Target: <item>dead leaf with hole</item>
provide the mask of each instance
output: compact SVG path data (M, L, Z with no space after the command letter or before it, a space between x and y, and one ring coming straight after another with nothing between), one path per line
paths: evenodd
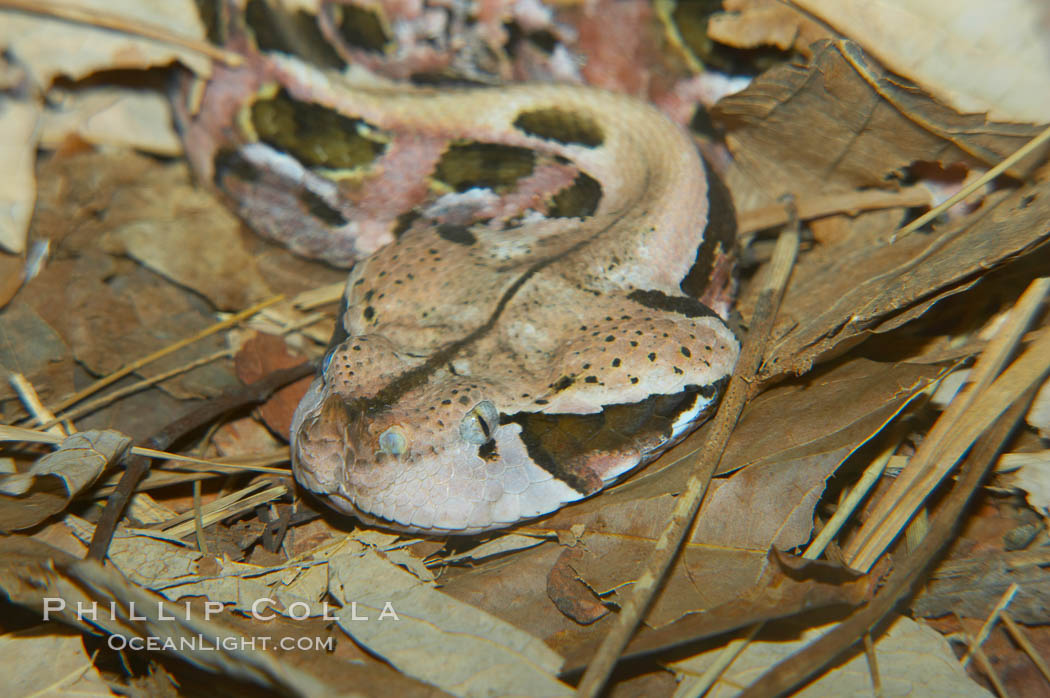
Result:
M82 492L95 482L104 469L121 461L131 448L131 439L116 431L87 431L74 434L63 440L56 451L42 456L25 472L0 476L0 531L20 530L31 527L66 508L74 496Z

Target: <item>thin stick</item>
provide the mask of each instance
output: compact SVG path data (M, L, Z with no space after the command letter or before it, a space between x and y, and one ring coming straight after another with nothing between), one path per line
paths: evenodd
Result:
M699 509L711 478L717 467L730 434L751 391L751 380L760 366L779 303L797 253L799 236L797 226L782 232L767 270L766 281L756 304L748 337L724 398L711 426L711 431L682 494L678 499L667 526L654 546L644 569L616 619L616 623L603 640L582 678L577 691L578 696L596 697L606 682L622 652L651 603L662 581L673 563Z
M1049 126L1027 143L983 175L964 187L953 196L902 228L892 236L891 241L899 240L909 235L978 189L997 177L1050 139L1050 128Z
M862 211L893 208L911 208L930 205L930 190L920 184L894 191L873 190L855 191L821 196L799 197L797 203L799 220L805 221L838 214L855 215ZM738 236L745 236L759 231L784 225L790 222L790 215L782 204L777 203L740 212L738 216Z
M985 398L988 392L986 388L1013 352L1050 288L1050 278L1041 278L1033 281L1015 304L1005 325L979 358L971 378L973 382L954 399L937 421L909 463L875 506L869 518L845 551L848 564L854 569L867 572L882 553L896 537L928 495L949 473L968 446L997 415ZM1040 363L1039 351L1050 351L1050 338L1043 337L1027 347L1023 355L1034 364ZM1015 396L1003 394L995 409L1002 410L1027 387L1017 384ZM982 400L982 410L969 409Z
M1008 613L1004 612L1000 614L1000 620L1003 622L1004 626L1013 639L1023 650L1033 662L1044 677L1050 683L1050 668L1037 649L1031 642L1018 624L1012 619Z
M1005 686L998 676L984 651L978 647L975 652L975 656L979 665L995 688L998 695L1002 698L1010 698L1010 694L1006 690Z
M875 644L870 631L863 636L865 652L868 664L869 672L872 682L872 686L873 692L876 698L882 698L883 692Z
M15 390L28 413L35 419L45 423L41 428L61 438L65 438L69 433L43 404L31 383L20 373L10 373L9 381Z
M222 509L210 509L206 505L201 519L203 526L208 526L220 520L246 512L254 510L258 505L270 502L287 494L289 490L285 484L276 484L243 499L234 501ZM194 532L195 521L187 521L164 530L165 534L181 538Z
M1016 583L1011 583L997 603L982 626L977 636L972 638L968 649L964 656L960 661L963 666L967 666L975 651L979 649L986 640L1002 612L1012 600L1019 588Z
M850 491L845 499L819 533L807 547L802 556L808 559L816 559L835 537L874 485L881 477L887 466L900 444L899 434L873 461L865 470L860 479Z
M194 530L197 542L198 550L204 554L208 554L208 548L206 542L204 531L204 525L202 519L201 490L201 484L200 480L195 480L192 486L192 507Z
M204 338L233 326L253 315L263 308L270 306L283 300L284 296L280 294L250 307L189 337L174 343L158 351L132 362L115 372L96 381L84 389L61 401L51 408L52 412L59 412L142 367Z
M761 629L766 625L763 621L749 627L743 635L732 640L724 647L715 660L704 672L701 676L696 679L696 683L682 689L683 698L698 698L706 694L743 650L750 644Z
M963 462L958 480L935 515L929 534L903 564L895 567L875 596L866 606L856 611L846 620L804 648L777 664L741 693L736 698L758 698L786 694L818 673L873 628L909 594L941 550L954 536L959 521L968 503L995 462L996 456L1017 422L1026 411L1036 390L1030 388L1020 399L1014 401L1010 407L978 441Z
M35 415L39 428L46 429L62 421L72 421L114 402L128 395L138 392L170 378L187 372L199 367L232 355L233 350L228 348L213 353L173 369L142 380L126 387L109 392L93 400L88 401L74 408L64 412L58 417L40 423L40 418Z
M57 3L52 0L43 3L39 0L0 0L0 8L7 8L33 14L46 16L71 22L115 31L165 43L186 49L234 67L243 64L244 58L240 54L220 48L204 40L173 34L170 29L150 24L118 14L96 9L90 9Z
M242 389L212 401L198 409L192 411L169 425L159 433L148 440L151 445L163 449L184 435L235 408L264 401L279 388L312 373L314 367L307 362L298 366L274 372ZM97 524L89 548L88 557L100 561L104 559L110 542L129 499L134 493L138 483L149 470L151 460L140 456L131 456L127 461L125 472L110 496Z
M288 469L230 462L229 463L192 457L166 451L134 446L131 450L131 455L139 455L158 460L167 460L185 463L220 472L247 471L287 475ZM62 441L63 437L45 432L6 425L0 425L0 441L22 441L32 443L58 444Z

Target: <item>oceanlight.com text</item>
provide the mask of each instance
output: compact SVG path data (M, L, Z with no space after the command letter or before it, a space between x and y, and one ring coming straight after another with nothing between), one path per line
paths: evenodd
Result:
M334 637L279 637L263 636L245 637L190 635L163 638L154 636L143 637L114 634L108 637L107 643L110 649L117 651L128 649L138 651L170 651L187 652L265 650L273 648L289 651L334 651Z

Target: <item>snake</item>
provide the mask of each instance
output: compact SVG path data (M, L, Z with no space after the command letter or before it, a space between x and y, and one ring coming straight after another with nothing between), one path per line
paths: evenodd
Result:
M177 113L192 166L253 228L304 256L350 268L332 336L316 376L293 416L290 438L293 473L301 488L329 507L371 525L422 535L474 534L504 528L593 495L651 461L709 417L735 365L741 345L727 323L735 289L735 218L728 190L702 159L690 134L654 107L631 97L581 85L523 83L486 86L424 86L320 68L290 54L262 50L243 34L228 42L247 56L242 66L218 68Z

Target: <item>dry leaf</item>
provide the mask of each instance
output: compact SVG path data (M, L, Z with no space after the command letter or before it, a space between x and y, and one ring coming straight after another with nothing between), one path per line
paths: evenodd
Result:
M593 623L608 614L610 610L596 593L579 576L572 565L582 559L584 552L581 547L568 547L562 553L550 571L547 578L547 594L560 612L582 625Z
M735 158L734 165L750 179L750 187L742 193L730 177L735 202L741 207L770 203L787 192L799 196L850 190L859 187L891 187L904 168L918 161L992 166L1024 144L1039 131L1033 126L991 122L982 116L960 114L941 105L883 70L850 41L821 42L809 63L781 65L760 75L744 90L720 100L711 113L728 128L726 141ZM761 191L762 200L752 200Z
M103 86L73 90L64 95L55 94L54 89L49 96L49 108L43 112L40 124L40 145L45 148L57 148L67 139L74 136L88 143L128 147L165 156L174 156L182 153L182 146L172 125L168 98L159 92L146 89Z
M1008 469L1017 469L1009 477L1009 484L1024 492L1030 506L1046 515L1050 515L1050 450L1044 450L1035 452L1003 454L997 464L997 470Z
M721 466L727 470L742 468L731 477L713 480L682 558L649 616L649 625L662 626L688 613L723 605L760 583L770 547L788 549L808 541L812 527L812 510L823 491L825 479L852 453L879 432L939 373L935 367L901 364L880 364L859 358L765 392L747 407L729 444ZM700 432L664 456L669 465L661 470L658 463L637 478L593 500L568 507L532 526L538 529L564 530L580 523L587 524L580 541L584 553L570 564L586 585L602 596L632 582L639 572L638 561L655 542L687 478L693 457L685 456L704 442Z
M865 2L842 2L838 0L797 0L793 3L860 44L890 70L913 81L959 112L987 112L991 119L1040 123L1046 123L1050 117L1050 7L1042 0L1000 0L990 3L979 0L869 0Z
M542 642L506 622L448 596L384 560L369 548L359 554L341 553L331 559L329 592L344 605L338 615L339 625L359 643L386 660L404 673L461 696L511 695L527 686L530 696L567 696L573 690L555 678L563 660Z
M513 555L492 559L468 568L453 566L445 569L441 576L442 590L451 596L500 618L536 637L543 638L548 645L560 653L570 652L582 639L597 636L606 630L604 622L581 626L558 610L549 597L548 576L564 549L551 541L540 545L518 552Z
M458 553L441 557L440 561L444 564L471 560L478 561L507 553L531 548L543 543L545 538L521 535L514 533L509 533L485 542Z
M1038 431L1042 437L1050 439L1050 380L1047 380L1039 389L1026 416L1026 422Z
M98 698L114 696L85 650L81 634L68 629L41 625L32 628L0 635L0 668L5 694L41 698L55 698L75 696L79 698Z
M109 234L123 247L127 254L157 272L204 295L220 310L238 310L271 294L243 241L240 222L210 194L191 184L187 169L182 163L161 168L153 168L137 185L120 189L115 193L113 205L116 210L128 212Z
M765 377L787 372L804 373L812 363L849 348L871 333L889 331L925 313L938 302L969 287L979 279L979 275L1032 250L1050 236L1043 222L1050 216L1050 184L1036 183L988 202L980 212L937 230L937 236L914 235L891 244L886 234L850 239L809 259L804 258L794 272L781 309L783 329L774 333L773 345L762 368Z
M735 599L703 612L689 614L657 630L644 625L638 629L624 653L624 657L632 657L694 644L699 640L710 638L741 628L818 609L840 609L844 606L857 607L871 598L875 585L882 579L884 570L876 570L865 576L859 576L846 568L826 562L806 560L773 550L769 555L770 564L765 567L762 579ZM593 657L598 643L578 643L566 657L566 672L583 669Z
M133 533L121 528L115 534L107 552L107 557L114 567L136 584L147 588L156 589L171 583L172 581L196 574L202 553L179 542ZM95 532L95 525L71 514L63 520L68 528L84 543L89 543Z
M20 530L31 527L66 508L73 497L92 485L104 469L119 462L128 452L132 443L130 438L116 431L87 431L74 434L63 440L57 450L38 459L26 472L0 476L0 531Z
M882 687L881 695L887 697L925 696L990 697L990 693L969 678L944 637L934 630L905 617L898 617L888 629L876 639L875 648ZM835 626L831 624L804 630L799 639L790 641L755 641L748 645L706 695L715 698L727 698L738 694L741 686L749 685L777 662L808 644ZM870 695L872 688L870 670L864 654L854 651L849 661L833 668L792 695L802 698L815 698ZM674 696L691 695L690 691L696 680L722 653L720 647L671 665L683 680Z
M969 618L986 619L999 602L1011 584L1017 584L1019 588L1010 601L1009 614L1015 621L1036 625L1045 625L1050 604L1050 576L1045 568L1050 564L1050 554L1044 549L1036 548L1012 552L995 551L974 556L947 560L934 569L910 608L914 613L924 617L938 617L951 614Z
M0 10L0 46L10 52L29 73L36 86L47 89L59 74L76 80L103 70L140 69L169 64L177 60L201 75L209 74L210 60L192 51L177 48L168 43L135 37L129 34L39 15L9 10ZM88 11L95 10L124 17L130 25L146 24L189 38L204 39L204 30L192 0L63 0L69 6Z
M711 15L708 24L708 35L712 40L738 48L751 49L771 45L785 51L793 49L805 55L811 44L821 39L834 38L824 26L788 5L777 0L724 0L722 4L725 11Z
M4 374L0 384L0 400L14 397L16 393L7 379L8 373L21 373L44 398L53 398L65 395L73 390L73 358L69 348L58 333L27 304L19 300L0 312L0 369Z
M244 343L235 358L235 365L238 378L246 384L256 381L274 371L300 365L304 359L292 353L283 338L274 335L257 332ZM283 438L288 439L293 414L299 402L305 394L313 378L307 377L275 392L259 409L259 414L270 429Z
M190 615L186 606L173 604L128 582L118 571L103 567L97 561L77 559L61 551L27 537L16 535L0 538L0 587L11 601L39 612L43 620L60 620L90 633L101 631L123 637L151 638L160 647L202 669L254 682L264 687L297 695L315 697L338 695L331 687L269 653L253 648L245 637L213 621L203 619L198 612ZM77 617L77 608L91 609L97 604L96 618L86 619ZM115 604L116 613L109 613L111 603ZM44 609L51 609L47 617L43 615Z

